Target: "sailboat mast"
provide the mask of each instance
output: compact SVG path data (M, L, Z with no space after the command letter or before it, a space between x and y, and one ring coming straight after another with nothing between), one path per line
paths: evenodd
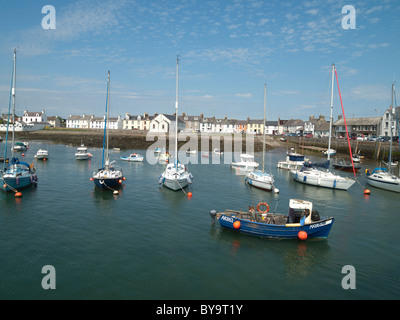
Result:
M106 133L106 167L109 163L109 130L108 121L109 117L110 101L110 71L108 71L108 81L107 104L107 112L105 121Z
M264 173L265 155L265 140L266 122L266 85L265 83L264 94L264 115L263 132L263 149L262 172Z
M175 111L176 115L175 130L175 162L177 168L178 160L178 137L178 80L179 62L179 55L177 58L176 77L176 96Z
M389 172L391 172L391 166L392 158L391 160L392 153L392 149L393 131L394 126L393 123L393 111L395 107L394 104L395 98L394 100L395 92L395 81L392 86L392 102L390 112L390 140L389 159Z
M334 76L335 64L332 64L332 79L331 94L331 98L330 117L330 122L329 133L328 152L328 161L330 160L331 144L332 127L333 115L333 100L334 82Z
M14 49L14 54L13 69L13 80L12 91L13 111L13 115L12 119L13 123L12 142L12 160L14 157L14 153L15 133L15 114L16 94L16 49Z

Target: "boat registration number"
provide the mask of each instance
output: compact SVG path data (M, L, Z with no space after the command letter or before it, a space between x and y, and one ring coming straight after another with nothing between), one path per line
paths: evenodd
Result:
M320 223L310 225L309 228L312 229L324 226L329 224L333 221L332 220L328 220Z
M228 217L224 215L222 215L220 219L224 220L225 221L229 221L227 222L233 223L234 221L235 220L231 217Z

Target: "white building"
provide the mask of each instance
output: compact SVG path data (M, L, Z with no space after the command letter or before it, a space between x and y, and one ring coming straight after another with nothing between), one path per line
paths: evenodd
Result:
M66 128L81 128L88 129L89 127L89 123L93 117L93 115L87 115L83 114L82 116L78 115L70 115L68 119L67 117L66 124Z
M380 127L380 132L378 132L378 135L383 136L389 136L393 135L394 136L398 136L398 132L396 112L396 108L395 108L393 109L392 110L392 117L391 114L391 109L387 109L383 115L382 117L382 121ZM398 112L400 112L400 107L397 107ZM391 133L390 128L392 128L392 133Z
M149 131L152 132L170 132L175 131L176 125L176 116L174 115L160 114L159 115L155 115L154 119L151 120L150 125ZM178 118L178 131L186 129L185 128L185 122Z
M28 123L42 123L47 122L47 116L44 110L43 110L40 112L29 112L26 110L25 110L22 117L22 122Z
M212 132L212 129L213 123L215 119L214 117L206 118L208 117L203 117L203 118L200 122L199 127L199 131L202 132Z
M151 115L150 118L146 112L143 116L139 115L138 116L134 115L131 115L127 112L125 116L122 120L122 128L126 130L141 130L145 131L150 129L150 125L151 119L155 118Z
M104 129L105 120L106 116L102 116L104 117L92 117L90 121L89 122L89 128L92 129ZM112 130L122 129L122 120L120 116L116 117L109 117L107 120L107 124L109 129Z

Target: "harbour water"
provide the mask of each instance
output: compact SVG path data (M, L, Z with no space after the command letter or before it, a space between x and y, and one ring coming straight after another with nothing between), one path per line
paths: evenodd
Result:
M189 164L189 171L194 175L193 184L187 189L193 193L191 200L182 192L175 192L159 186L159 177L165 165L159 164L121 162L118 157L134 152L145 154L145 150L131 150L110 155L123 170L126 179L118 197L107 191L97 190L89 179L94 171L101 166L101 149L90 149L94 159L87 161L76 161L74 155L76 147L30 141L30 148L25 154L25 161L31 162L37 150L43 148L48 150L50 159L44 162L37 161L38 187L22 190L23 197L17 200L13 194L0 193L0 299L183 299L205 300L212 299L268 300L275 299L400 299L399 213L400 194L368 187L372 194L366 197L360 184L366 186L365 169L375 167L376 163L364 164L358 175L359 182L346 192L303 185L292 180L288 171L277 169L276 164L285 157L286 150L274 149L266 154L266 169L274 174L279 194L262 191L245 184L243 175L238 175L226 164ZM272 212L287 213L290 198L311 200L322 217L332 216L336 218L328 239L320 241L271 240L238 234L211 224L209 210L244 209L263 201L269 204ZM42 285L42 268L47 265L55 266L56 274L56 289L43 290ZM342 267L352 265L356 272L355 289L344 289ZM261 163L261 153L256 153L256 160ZM352 177L352 173L340 173ZM0 147L3 155L4 142Z

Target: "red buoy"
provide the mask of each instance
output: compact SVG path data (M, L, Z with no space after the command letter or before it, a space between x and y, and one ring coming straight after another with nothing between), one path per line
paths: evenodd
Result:
M298 238L301 240L306 240L308 236L306 231L301 230L301 231L298 232Z
M233 225L234 229L239 229L241 225L240 220L239 222L238 220L234 222Z
M368 189L365 189L364 192L365 195L368 195L372 192Z
M190 192L187 193L188 198L191 198L192 197L192 193Z
M16 192L15 195L16 198L18 198L22 197L22 193L20 192Z

